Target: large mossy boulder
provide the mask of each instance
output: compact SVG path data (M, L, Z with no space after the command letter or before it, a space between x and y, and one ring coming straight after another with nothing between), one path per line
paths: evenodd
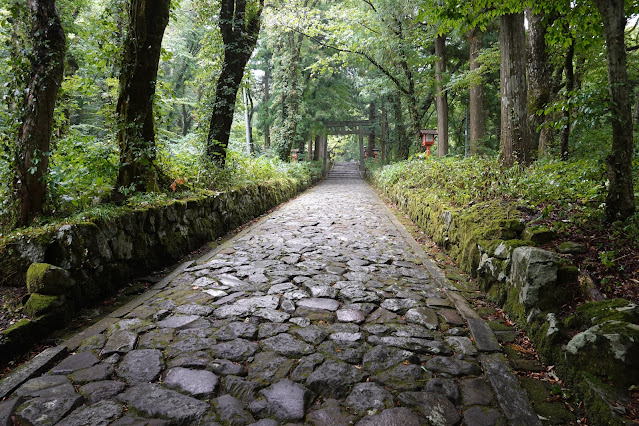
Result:
M593 326L575 335L566 346L566 353L571 364L602 378L619 388L626 389L630 386L639 383L639 325L631 323L613 320L608 320Z
M29 293L37 293L45 295L62 295L67 294L70 289L74 284L69 272L61 268L45 263L32 263L27 271L26 279L27 289Z
M553 253L534 247L516 247L512 253L512 261L510 281L518 293L518 301L527 311L533 308L550 312L556 311L565 297L564 291L557 286L558 280L559 263L557 258Z
M45 295L37 293L32 293L23 308L23 312L30 317L35 318L50 313L58 311L65 310L66 304L66 300L64 296L57 296Z

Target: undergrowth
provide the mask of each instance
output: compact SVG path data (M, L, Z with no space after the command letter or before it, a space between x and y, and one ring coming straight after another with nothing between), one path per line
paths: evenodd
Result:
M594 207L598 209L605 198L604 165L595 160L583 160L567 162L552 160L541 160L526 168L515 166L511 168L500 168L497 158L473 157L462 159L450 157L443 158L429 157L395 163L376 170L374 175L379 184L383 186L400 185L407 188L423 188L433 192L437 197L450 204L460 206L499 198L516 199L526 206L535 207L548 204L558 206L569 205Z

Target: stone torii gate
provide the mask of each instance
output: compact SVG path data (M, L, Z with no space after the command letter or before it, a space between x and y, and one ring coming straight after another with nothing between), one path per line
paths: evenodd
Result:
M323 122L327 134L323 136L322 145L324 168L326 167L327 145L327 135L348 135L357 134L359 137L359 167L360 171L365 171L364 136L374 134L374 122L370 120L352 120L348 121L327 121Z

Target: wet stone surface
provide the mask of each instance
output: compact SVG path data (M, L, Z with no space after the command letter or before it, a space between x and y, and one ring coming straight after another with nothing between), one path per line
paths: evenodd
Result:
M361 425L502 424L510 416L499 407L507 390L494 390L492 384L508 382L487 378L481 356L468 326L420 260L370 188L359 177L353 164L339 165L325 182L282 207L248 232L231 240L213 257L194 264L104 332L90 337L81 347L41 376L26 382L0 405L0 421L12 415L26 424L192 424L273 425L286 423L324 425L353 424Z

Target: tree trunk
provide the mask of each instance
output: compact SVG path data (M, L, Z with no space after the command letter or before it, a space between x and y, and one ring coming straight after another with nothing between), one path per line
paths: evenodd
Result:
M245 125L246 143L247 155L253 155L254 151L252 132L252 127L251 123L252 119L252 114L251 110L253 106L249 104L249 96L247 88L243 88L243 100L245 111L244 110Z
M372 127L371 132L368 137L368 142L367 149L369 158L374 158L375 140L374 123ZM373 124L376 119L376 105L374 101L369 104L369 121Z
M606 218L609 222L626 219L633 214L635 210L632 172L633 150L633 135L631 115L630 92L627 70L626 48L624 38L624 33L626 22L623 0L594 0L602 18L606 39L606 53L612 113L612 145L611 154L606 158L609 187L606 199Z
M443 81L446 70L446 48L445 44L446 38L443 34L435 38L435 55L438 59L435 65L436 69L435 78L436 76L437 96L436 100L437 108L437 123L438 139L437 143L438 149L438 156L444 156L448 154L449 147L448 132L448 103L447 94L443 86Z
M169 20L170 0L156 0L151 5L151 0L131 0L129 12L129 25L124 50L124 58L120 78L120 89L117 107L117 112L119 123L118 140L120 148L120 166L116 186L116 191L133 186L136 191L148 191L157 189L158 172L154 164L156 155L153 103L163 34Z
M481 144L485 134L485 121L483 83L471 83L470 88L470 98L469 103L470 115L469 119L470 125L470 155L475 155L480 152ZM474 28L469 34L470 56L470 68L471 72L476 71L480 65L477 60L482 46L482 33L478 28Z
M561 139L560 156L562 160L567 160L569 152L569 139L571 131L571 109L568 105L563 111L564 125L561 131ZM574 89L574 69L573 65L574 51L574 43L569 46L566 56L565 65L566 80L565 84L567 100L569 100Z
M396 151L398 159L403 160L408 158L410 151L410 141L407 136L406 131L406 127L403 120L403 112L401 100L401 96L398 92L392 102L393 112L393 119L395 123L395 135L397 147Z
M516 163L523 165L529 165L532 160L532 148L530 127L528 118L527 97L524 17L523 13L501 15L500 21L501 25L500 34L501 58L500 76L501 90L501 143L500 162L506 167L510 167Z
M553 18L547 15L537 13L531 8L526 9L526 16L529 24L528 37L527 63L528 81L528 112L530 119L532 145L538 147L541 155L546 148L540 144L540 131L541 127L545 121L545 114L538 113L544 110L552 97L552 87L553 83L552 74L553 68L550 62L545 38L547 29L553 23Z
M321 158L322 145L321 144L322 140L321 136L317 135L316 137L315 135L315 140L313 154L313 160L318 162Z
M250 19L246 20L246 0L221 0L219 26L224 46L224 58L221 73L217 81L215 96L207 141L207 157L212 161L223 167L225 163L238 90L244 74L245 67L255 47L259 32L264 0L259 0L259 6Z
M265 137L264 144L264 149L269 149L271 144L270 128L269 119L269 107L268 103L270 99L270 58L265 59L264 80L264 119L265 123L264 132Z
M382 102L381 111L381 135L380 148L381 160L383 163L386 159L386 149L388 134L388 118L387 105L387 101L385 98Z
M31 223L43 210L45 198L51 135L56 98L63 78L66 47L66 38L53 0L27 0L27 6L32 18L30 34L33 46L30 74L25 94L22 123L19 130L15 162L16 172L15 191L18 207L18 215L16 226L25 226Z

